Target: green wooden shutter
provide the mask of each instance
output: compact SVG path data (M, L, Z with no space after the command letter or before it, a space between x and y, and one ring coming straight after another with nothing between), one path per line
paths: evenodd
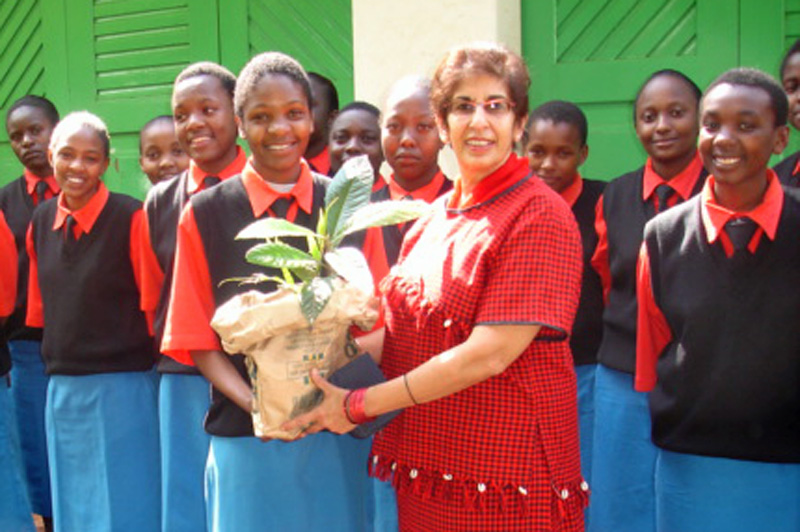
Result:
M589 178L608 179L641 165L646 157L633 132L631 103L642 81L652 72L664 68L675 68L689 75L702 88L720 72L738 64L738 10L731 0L623 0L582 2L578 0L523 1L522 5L523 51L532 73L532 100L535 105L551 99L570 100L581 106L589 121L590 156L582 172Z
M21 176L22 168L11 151L4 125L6 110L18 98L26 94L51 95L46 93L44 85L44 65L42 17L40 2L33 0L0 2L0 70L3 74L0 78L0 112L3 118L3 126L0 130L0 185Z
M236 68L238 72L252 56L265 51L274 50L283 52L294 57L309 71L316 71L330 78L336 86L342 103L349 102L353 96L353 67L351 1L347 0L277 2L273 0L228 0L221 6L220 13L221 53L223 62Z
M147 185L138 165L138 131L146 121L158 114L169 114L171 89L175 76L189 63L203 59L218 60L216 0L94 0L90 5L84 4L83 9L71 6L65 11L69 68L68 78L73 108L86 108L102 117L112 130L112 143L115 153L105 182L112 188L141 196Z

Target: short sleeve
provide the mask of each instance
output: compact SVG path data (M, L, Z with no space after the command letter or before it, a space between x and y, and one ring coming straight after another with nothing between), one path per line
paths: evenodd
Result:
M14 236L6 222L2 211L0 211L0 317L5 317L9 315L13 312L16 299L17 279L19 274L18 269L18 258Z
M570 331L579 300L582 266L580 235L574 218L565 203L557 205L555 197L541 196L523 210L510 231L498 244L491 261L477 313L476 324L534 324L544 326L541 334L565 337Z

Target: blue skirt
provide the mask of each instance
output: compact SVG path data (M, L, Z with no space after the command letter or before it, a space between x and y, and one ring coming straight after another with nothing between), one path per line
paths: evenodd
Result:
M25 483L16 422L11 396L6 381L6 376L1 376L0 381L0 531L7 532L35 532L31 512L31 508Z
M777 464L692 455L659 450L655 480L658 532L704 532L718 530L728 532L779 531L800 531L800 464Z
M11 380L13 396L28 492L33 512L46 517L52 516L49 474L44 418L48 379L41 354L41 345L40 341L22 340L8 342L12 360Z
M139 532L160 530L160 481L156 373L151 371L114 373L79 376L52 375L49 382L46 409L46 425L52 489L55 532Z
M371 485L367 476L367 457L371 443L371 439L359 440L346 435L340 436L323 431L294 442L271 441L263 442L253 437L235 438L212 436L206 478L210 529L214 532L239 532L247 530L289 531L360 532L370 530L367 506Z
M208 381L201 375L171 374L162 374L159 387L159 411L161 450L161 462L162 532L202 532L206 530L206 508L204 494L204 484L205 468L208 456L210 437L203 429L203 421L210 402L210 387Z
M371 499L368 510L370 514L369 520L372 525L372 530L376 532L397 532L399 528L397 501L395 490L390 481L383 481L374 477L370 477L371 488L370 489Z
M633 375L611 369L600 364L597 368L595 383L595 420L592 455L592 490L589 508L589 530L600 532L651 532L655 530L655 506L654 479L657 450L651 439L651 424L647 393L635 392L633 385Z
M581 468L583 478L591 485L592 454L595 411L595 382L597 363L575 366L577 382L578 412L580 444Z

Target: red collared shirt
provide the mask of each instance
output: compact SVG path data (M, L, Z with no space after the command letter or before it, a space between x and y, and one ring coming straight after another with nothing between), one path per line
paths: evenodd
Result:
M559 193L560 195L571 208L572 208L579 197L583 189L583 180L579 172L576 177L572 183L567 187Z
M85 206L76 211L72 211L66 206L62 193L58 199L58 207L52 229L56 231L62 231L67 216L72 215L76 222L73 230L77 240L84 234L90 233L109 198L109 191L101 181L97 191ZM29 272L28 301L26 323L29 327L44 327L44 315L40 289L38 279L38 263L34 246L32 229L29 225L26 240L26 247L30 259ZM157 264L156 258L151 249L146 258L147 251L140 246L142 233L145 229L145 219L143 211L139 209L133 215L130 231L130 247L129 252L134 276L138 289L142 290L142 265L151 262ZM145 312L149 330L152 335L153 312Z
M149 312L155 312L160 298L165 275L157 261L152 264L142 264L141 309ZM194 161L190 161L189 174L187 181L187 194L192 195L204 189L203 180L210 174L199 168ZM228 166L215 176L223 181L241 173L247 162L246 153L237 145L237 156ZM145 227L142 233L142 239L140 244L144 250L154 250L153 245L150 239L149 219L145 215L144 219ZM143 251L142 256L147 257L147 254Z
M656 383L656 366L658 358L673 337L672 333L663 314L657 304L653 295L650 262L646 245L642 243L637 270L637 292L638 306L637 329L637 353L635 386L638 391L651 391ZM709 245L713 244L719 239L727 257L733 256L733 246L723 226L731 219L743 216L749 216L759 226L748 245L749 252L754 253L763 235L774 241L785 197L775 172L769 169L767 175L768 184L761 203L749 212L734 212L717 203L714 193L714 178L710 175L701 193L701 217Z
M188 203L182 212L178 228L177 242L172 289L161 351L183 364L194 365L190 352L200 350L221 350L219 338L210 326L216 308L205 249L197 225L192 205ZM310 215L313 202L313 182L310 169L306 162L302 160L300 176L293 189L287 194L276 192L255 170L249 162L240 175L254 215L259 217L270 209L275 200L282 197L293 197L295 200L287 213L287 220L294 220L299 208Z
M222 181L239 174L247 161L247 157L242 147L236 146L236 158L226 167L220 173L214 174L205 171L196 164L194 160L190 160L189 175L191 179L187 180L187 191L190 196L203 188L203 181L206 177L211 176L217 177Z
M324 175L328 175L330 168L330 155L328 146L325 146L323 150L320 153L313 157L306 159L311 168L315 171Z
M15 305L17 288L18 266L18 256L14 236L6 222L4 214L0 210L0 318L4 318L8 316L13 312Z
M26 168L24 171L24 177L26 184L26 188L27 192L31 197L33 199L34 205L38 205L37 200L37 195L35 190L37 183L43 180L47 185L44 196L46 200L55 196L60 192L60 188L54 176L48 176L44 178L41 178L32 173Z
M643 178L643 194L642 201L646 202L650 199L658 185L666 182L676 193L671 198L669 206L673 206L677 203L679 198L683 201L689 198L694 187L703 169L702 161L697 151L694 157L687 167L669 181L665 180L653 170L650 158L646 161ZM608 233L607 226L603 213L603 196L601 196L596 205L596 211L595 227L598 237L598 243L591 261L591 265L599 275L603 287L604 303L607 304L611 286L611 276L609 262ZM653 198L654 202L658 203L657 198Z

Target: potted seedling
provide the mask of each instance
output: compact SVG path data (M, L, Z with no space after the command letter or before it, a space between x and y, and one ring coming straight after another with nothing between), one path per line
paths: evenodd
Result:
M245 260L281 275L258 274L228 281L257 284L266 281L277 282L277 290L267 294L254 290L235 296L218 309L212 321L226 352L244 354L255 396L253 418L255 435L261 437L291 439L298 435L279 429L284 422L312 407L319 398L319 392L309 377L310 369L317 368L324 377L339 369L359 353L349 333L353 324L367 331L379 316L372 278L366 261L359 249L347 245L347 239L371 227L391 225L412 220L427 212L429 205L421 201L389 201L369 203L374 172L365 155L347 161L328 186L322 211L315 231L281 218L267 218L254 222L239 233L236 239L251 239L260 241L247 251ZM305 246L292 245L300 240Z

